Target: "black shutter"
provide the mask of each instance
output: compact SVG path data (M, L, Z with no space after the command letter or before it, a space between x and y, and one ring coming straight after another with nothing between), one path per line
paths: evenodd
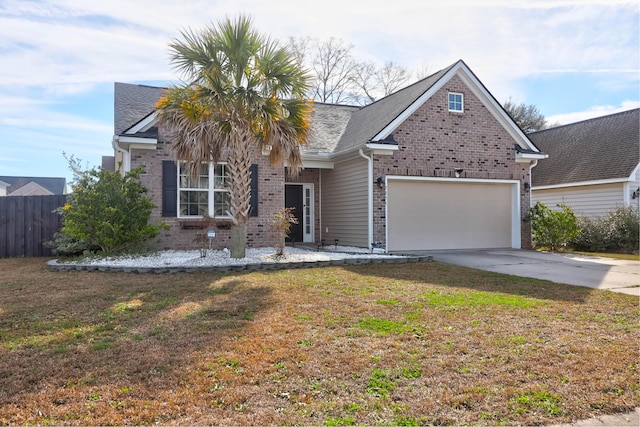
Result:
M252 164L250 168L251 179L250 188L251 192L250 193L250 216L254 217L258 217L258 164Z
M162 165L162 217L177 217L177 166L175 162L170 160L163 160Z

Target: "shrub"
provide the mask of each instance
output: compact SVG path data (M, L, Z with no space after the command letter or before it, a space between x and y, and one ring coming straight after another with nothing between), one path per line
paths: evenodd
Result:
M571 208L563 204L557 205L561 210L552 210L542 203L538 202L535 206L531 208L525 220L531 222L533 240L538 247L546 247L553 250L566 246L571 239L578 235L579 231L576 217Z
M138 168L123 175L119 173L101 169L80 170L72 159L70 163L75 175L72 185L73 193L69 196L67 204L59 210L63 217L63 227L50 246L55 254L73 254L81 251L91 251L100 250L106 253L116 253L135 248L146 240L156 236L162 228L166 228L165 224L153 225L149 223L151 212L154 206L147 194L147 189L138 181L143 168Z
M285 241L289 234L291 225L299 223L293 212L294 208L282 208L273 214L273 218L270 223L272 229L276 231L278 238L276 245L276 255L280 256L284 255Z
M580 234L576 236L570 241L570 245L573 249L594 252L611 252L636 253L639 251L640 239L640 211L636 208L628 206L629 207L619 207L613 210L605 217L594 218L584 217L579 219Z

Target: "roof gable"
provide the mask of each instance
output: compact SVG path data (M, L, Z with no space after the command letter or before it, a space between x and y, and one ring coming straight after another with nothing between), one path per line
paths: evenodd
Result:
M474 94L509 133L523 151L534 153L539 153L538 149L526 136L496 100L461 59L450 66L437 72L430 76L354 112L350 121L336 148L337 152L346 151L360 147L370 142L378 143L382 142L435 93L443 87L454 76L458 75Z
M549 154L549 158L539 163L533 172L532 182L535 187L614 179L627 180L638 166L640 149L640 108L624 112L530 133L529 138L543 151Z
M12 196L23 196L44 195L53 195L53 193L35 182L32 181L12 192L7 195Z
M50 194L66 194L66 178L36 177L27 177L5 176L0 176L0 180L8 185L6 189L8 195L9 194L14 193L22 187L32 182L45 189Z

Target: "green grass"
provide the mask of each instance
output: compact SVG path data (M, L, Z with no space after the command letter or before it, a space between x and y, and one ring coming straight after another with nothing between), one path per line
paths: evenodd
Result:
M375 368L371 374L366 390L371 395L385 399L388 399L390 394L395 388L395 384L393 380L389 371Z
M556 425L598 414L618 413L640 405L639 366L640 313L636 297L430 262L398 265L375 265L237 274L207 273L159 275L46 271L42 259L0 260L0 425L123 425L230 424L307 425Z
M439 290L431 290L423 295L423 300L425 304L431 307L448 309L455 308L484 307L482 306L501 306L513 308L527 308L542 305L541 301L523 297L492 292L443 292Z
M358 322L358 326L362 329L372 331L379 334L401 334L411 329L408 326L401 322L393 321L385 319L373 318L368 317L362 319Z

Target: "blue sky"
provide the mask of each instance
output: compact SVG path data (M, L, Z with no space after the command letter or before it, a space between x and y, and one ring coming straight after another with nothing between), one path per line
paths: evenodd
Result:
M63 153L82 159L87 166L99 166L102 155L112 155L113 113L113 82L164 84L177 78L169 63L168 43L184 28L200 28L224 17L244 13L251 15L258 30L281 40L297 35L320 39L335 37L352 44L355 57L381 63L391 60L412 70L427 69L432 73L462 58L501 103L507 99L536 105L551 123L565 124L640 106L640 5L637 1L597 0L327 0L319 3L294 0L115 0L0 0L0 175L23 176L50 176L72 178Z

